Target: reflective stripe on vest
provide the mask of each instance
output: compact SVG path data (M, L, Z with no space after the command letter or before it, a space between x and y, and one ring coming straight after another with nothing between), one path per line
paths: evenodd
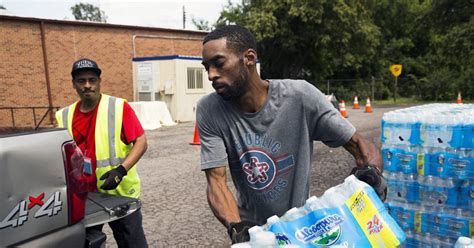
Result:
M104 181L99 179L103 174L121 164L132 148L132 144L127 145L121 141L121 135L123 115L123 107L125 100L120 98L113 97L103 94L102 95L97 111L95 130L95 137L96 167L97 187L101 192L105 192L109 194L126 196L136 198L140 196L140 180L136 171L136 166L133 166L116 189L106 191L99 189ZM58 127L67 127L72 137L72 121L77 102L58 111L56 116Z

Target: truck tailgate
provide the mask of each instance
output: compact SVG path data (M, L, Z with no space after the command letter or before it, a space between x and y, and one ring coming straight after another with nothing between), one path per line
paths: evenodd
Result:
M86 215L84 221L85 227L89 227L110 222L120 218L122 218L138 210L141 206L141 202L139 199L119 196L111 195L95 192L89 192L86 207Z

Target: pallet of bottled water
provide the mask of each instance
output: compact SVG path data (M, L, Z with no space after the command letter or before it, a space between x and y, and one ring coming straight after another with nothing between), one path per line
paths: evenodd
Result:
M453 247L459 237L473 237L474 231L474 104L429 104L389 112L384 114L382 121L382 154L385 169L384 173L388 186L388 195L386 203L389 212L405 231L407 238L406 247Z
M313 196L307 199L304 206L290 209L282 216L273 216L267 219L267 223L261 226L255 226L249 229L250 241L233 245L232 248L259 247L320 247L396 247L405 241L406 237L401 228L389 214L374 190L367 184L359 180L352 174L345 179L344 183L330 188L320 198Z

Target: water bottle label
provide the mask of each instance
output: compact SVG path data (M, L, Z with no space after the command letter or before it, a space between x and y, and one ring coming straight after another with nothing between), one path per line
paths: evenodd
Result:
M425 175L425 174L424 155L423 153L418 153L417 156L417 169L418 175Z
M372 188L367 187L368 191L360 190L356 192L346 201L346 205L350 210L364 232L366 237L368 238L372 247L377 247L381 245L379 240L381 237L387 247L394 247L399 245L401 236L404 240L405 238L404 234L394 220L389 216L378 197L376 195Z
M416 210L414 217L414 232L417 233L421 233L422 231L422 216L421 212L417 211Z
M396 165L393 162L393 156L392 149L390 148L383 148L381 152L382 154L384 165L385 170L395 172L393 171L397 171Z
M269 231L275 233L278 244L284 245L289 244L297 245L301 247L340 245L347 247L377 247L382 246L395 247L405 240L405 236L403 232L392 217L387 212L383 204L377 196L373 189L367 186L355 191L342 205L331 208L319 209L311 212L304 216L292 221L284 221L273 224L269 227Z
M463 127L463 146L467 148L474 148L474 124L469 124L471 125L465 125L467 126Z
M452 238L456 238L460 236L468 236L469 234L470 221L467 217L455 216L447 214L442 216L442 222L441 227L442 231L441 234Z
M416 173L417 167L417 155L414 153L405 152L404 154L400 153L396 154L397 158L400 162L399 161L399 166L401 169L405 174L409 174Z
M474 235L474 219L470 219L469 222L469 237L473 237Z
M337 208L329 208L316 210L296 220L284 222L278 222L270 226L269 230L274 233L277 239L277 243L283 245L292 244L301 247L327 246L334 245L342 245L347 242L352 245L359 244L362 246L371 246L367 239L360 240L360 237L364 237L362 230L357 226L348 208L344 206Z
M387 127L385 127L383 131L383 134L384 140L390 139L391 137L391 130Z

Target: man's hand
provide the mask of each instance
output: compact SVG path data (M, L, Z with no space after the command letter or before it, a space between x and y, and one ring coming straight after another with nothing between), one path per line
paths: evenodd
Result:
M118 167L107 172L100 177L100 180L105 180L105 181L101 186L100 188L104 190L110 190L114 189L119 185L122 180L123 177L127 175L127 172L123 165L119 165Z
M230 238L232 242L232 244L246 242L250 240L250 237L248 231L250 228L256 225L255 223L248 221L241 221L243 222L234 223L230 223L230 225L228 229L228 233Z
M352 169L351 174L353 174L360 180L365 182L374 188L379 197L382 201L385 201L387 194L387 185L385 180L380 171L375 167L371 165L367 165L360 167L356 167Z

